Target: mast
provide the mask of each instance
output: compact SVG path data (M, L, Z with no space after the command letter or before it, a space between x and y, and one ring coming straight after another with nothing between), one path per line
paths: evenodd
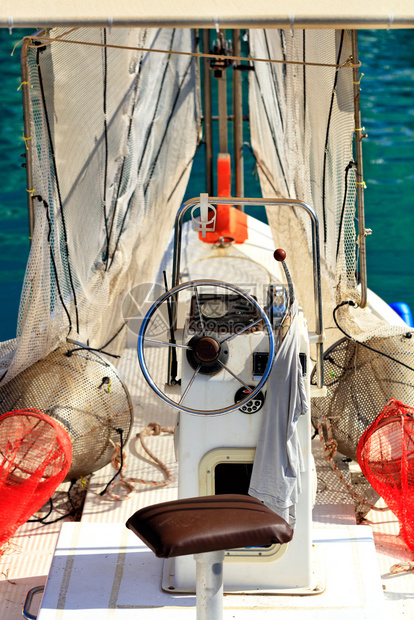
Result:
M244 197L244 175L243 140L243 121L242 98L242 77L241 72L237 70L233 70L233 101L234 145L235 193L236 197ZM233 45L233 52L234 56L241 57L241 34L240 30L236 29L232 31Z
M203 92L204 114L204 132L205 148L206 162L205 167L207 191L209 195L214 195L213 184L213 149L212 126L212 112L211 89L211 81L210 64L209 59L204 57L203 60ZM208 29L202 31L203 53L210 53L210 38Z

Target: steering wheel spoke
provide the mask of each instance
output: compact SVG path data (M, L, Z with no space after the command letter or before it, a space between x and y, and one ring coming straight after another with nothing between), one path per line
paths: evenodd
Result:
M195 379L198 374L201 367L201 365L199 365L193 374L179 401L178 404L181 405L182 403L189 391L194 382Z
M183 345L176 343L175 343L163 341L145 337L143 341L148 342L160 345L165 346L176 348L185 349L189 350L191 348L187 345Z
M194 292L196 305L198 313L198 317L199 317L202 335L205 335L206 331L202 313L199 299L197 286L194 286Z
M221 345L225 342L229 341L244 333L248 330L257 325L262 321L261 317L250 323L248 324L236 332L228 336L223 340L221 340Z
M245 387L249 394L251 394L252 390L253 389L249 386L239 377L229 368L224 364L221 362L219 362L223 369L227 372L234 378L238 381Z

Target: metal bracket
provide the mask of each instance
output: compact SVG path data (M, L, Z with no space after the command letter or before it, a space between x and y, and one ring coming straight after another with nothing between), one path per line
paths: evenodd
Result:
M202 231L202 237L205 238L206 236L206 232L214 232L215 228L216 218L216 208L212 205L208 203L208 193L200 194L200 202L194 206L191 211L191 215L194 231ZM196 209L200 209L200 216L198 219L194 214ZM213 212L211 219L209 219L209 209Z

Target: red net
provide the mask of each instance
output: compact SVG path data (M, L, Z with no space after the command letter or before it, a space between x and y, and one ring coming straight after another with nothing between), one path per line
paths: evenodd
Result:
M414 408L409 407L392 398L381 413L359 439L357 457L363 473L377 493L381 495L400 522L401 534L409 548L414 551Z
M69 434L54 420L37 410L19 410L0 415L0 549L19 527L51 497L68 472L72 458L72 448Z

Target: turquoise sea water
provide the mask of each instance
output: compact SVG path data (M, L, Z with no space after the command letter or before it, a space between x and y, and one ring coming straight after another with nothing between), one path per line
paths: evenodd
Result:
M366 226L374 231L367 242L368 286L388 302L405 301L414 309L414 31L363 31L359 35L363 77L361 97L363 121L368 137L364 142L364 173L367 189L365 193L366 209ZM12 46L28 32L15 30L10 37L8 30L0 30L0 286L0 341L14 337L21 288L29 250L25 171L21 166L24 161L21 155L24 151L21 93L17 90L20 84L19 49L11 56ZM192 196L204 190L202 160L202 155L195 162L193 187L189 192ZM248 167L246 174L246 195L257 195L256 182L248 170L253 163L246 153Z

